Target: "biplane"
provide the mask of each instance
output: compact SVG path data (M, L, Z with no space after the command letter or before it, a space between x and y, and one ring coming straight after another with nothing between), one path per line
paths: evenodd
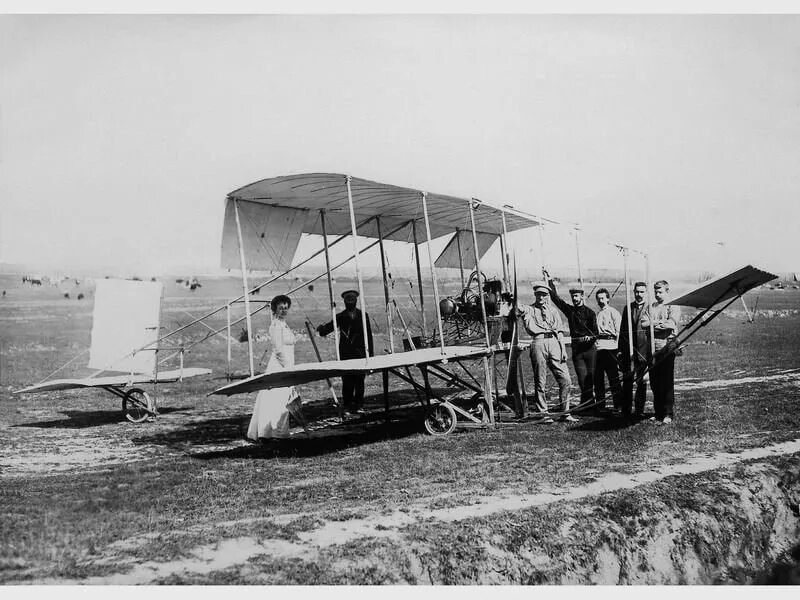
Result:
M516 301L516 272L512 292L507 235L512 231L541 226L543 219L507 206L497 206L471 198L461 198L384 184L340 174L303 174L265 179L240 188L228 195L226 206L226 234L223 239L223 257L229 256L228 264L234 265L233 254L238 245L240 269L246 273L245 253L267 258L265 266L278 267L288 265L301 233L322 235L332 316L335 311L327 238L331 234L352 237L362 319L367 320L363 279L359 261L358 237L377 239L381 252L385 307L390 337L392 330L392 308L382 244L385 239L413 241L415 251L420 307L425 305L420 271L418 222L425 230L424 243L450 235L445 248L434 261L430 243L426 243L437 324L428 336L423 319L422 336L412 337L405 326L404 351L396 351L392 339L388 355L302 364L278 372L259 374L217 389L211 394L230 395L301 384L351 373L384 373L384 398L388 395L386 374L391 373L423 392L426 406L425 429L432 434L447 434L457 426L459 417L491 427L495 424L494 403L498 394L492 387L493 357L499 354L511 361L512 346L517 355L531 342L520 338L515 324L511 342L498 336L502 319L497 310L504 294ZM679 334L676 349L728 306L718 307L720 303L741 298L746 292L776 276L749 266L713 281L672 301L701 309ZM479 402L481 420L446 397L432 397L429 376L436 377ZM440 298L436 268L460 268L462 293ZM483 274L481 261L488 250L499 239L501 250L503 279L489 279ZM264 243L273 227L286 235L278 249ZM624 253L626 298L630 287L627 261L630 249L616 245ZM260 225L246 234L241 228L241 215ZM507 377L519 377L524 402L524 384L520 369L508 369ZM409 373L412 366L421 370L424 384L416 383ZM464 280L465 264L473 272ZM473 380L456 372L455 364ZM475 377L477 362L481 376Z
M461 416L465 424L491 427L494 423L491 358L509 351L509 344L500 341L504 318L499 313L500 293L510 290L507 233L539 225L538 218L508 206L500 207L478 200L420 191L339 174L316 173L285 176L257 181L227 195L222 246L222 265L242 270L245 290L247 269L281 270L286 273L307 261L293 262L301 234L321 235L326 271L330 309L334 324L336 310L331 273L338 265L331 267L329 236L337 236L333 243L351 237L364 331L368 311L384 314L389 335L387 354L359 359L340 360L336 333L337 360L300 364L279 372L256 374L251 370L250 377L215 390L211 394L230 395L306 383L352 373L382 373L385 405L389 405L388 374L395 376L418 391L426 408L425 429L432 434L451 432ZM421 319L421 335L411 333L389 289L384 246L386 240L413 243ZM384 295L379 311L365 305L362 257L365 251L379 245ZM442 298L436 268L459 268L461 275L462 293ZM434 302L435 324L427 324L420 247L425 241ZM481 262L490 247L499 239L502 253L502 280L485 277ZM430 378L445 382L450 390L444 397L433 394ZM447 235L450 239L434 261L431 242ZM466 409L453 400L465 394L479 410ZM395 317L402 323L403 336L395 340ZM412 375L411 369L420 370L421 382ZM370 241L360 249L359 238ZM248 339L253 336L248 322ZM465 281L465 269L472 273Z
M227 372L229 381L234 379L231 354L232 327L244 321L249 369L244 377L212 391L210 395L232 396L271 388L302 385L352 373L381 373L385 409L390 410L389 374L411 386L424 408L424 429L431 434L448 434L458 427L495 427L495 404L512 396L515 407L527 402L519 354L532 342L521 337L513 311L502 313L502 303L518 303L516 261L512 272L508 233L538 227L540 232L547 220L507 205L499 206L473 198L463 198L380 183L343 174L313 173L268 178L239 188L226 196L221 249L221 266L241 271L242 295L161 336L156 318L137 323L135 334L99 344L89 366L122 371L126 374L42 382L17 393L99 386L123 398L123 408L129 420L142 420L156 413L155 401L134 384L156 383L209 373L209 369L183 369L183 356L195 346L220 333L227 333ZM272 372L256 373L252 316L268 307L269 300L253 298L265 287L282 280L320 255L324 255L325 271L281 293L292 294L326 276L331 320L337 322L333 271L353 261L364 331L368 312L386 319L388 342L385 354L344 360L339 356L338 331L334 326L335 360L322 360L310 327L306 324L318 361ZM720 303L733 300L775 276L749 266L671 301L702 309L682 334L682 343L721 312ZM404 242L413 246L421 331L412 332L395 299L387 266L386 241ZM367 251L378 246L384 301L367 307L362 262ZM443 295L436 269L459 269L460 292ZM486 253L499 241L501 261L499 276L487 277ZM170 350L181 359L179 370L159 371L158 351ZM321 248L300 260L296 255L303 235L319 237ZM612 243L623 254L625 295L630 304L629 254L633 250L647 259L647 254ZM331 248L350 238L353 253L343 261L332 264ZM181 341L177 335L200 323L211 331L194 342ZM425 244L431 290L424 287L420 247ZM269 271L276 274L251 288L249 271ZM114 352L124 347L127 363L106 364L103 359ZM205 322L225 311L226 325L214 329ZM498 368L505 366L505 390L498 389ZM232 320L233 305L244 305L244 316ZM447 242L435 259L431 241ZM434 391L431 380L445 383L446 392ZM149 356L149 362L135 367L132 360L142 361ZM177 340L172 348L163 344L168 338ZM433 295L433 311L424 303ZM129 318L118 314L112 319L121 322ZM428 313L434 312L435 323L428 323ZM578 281L582 282L578 248Z

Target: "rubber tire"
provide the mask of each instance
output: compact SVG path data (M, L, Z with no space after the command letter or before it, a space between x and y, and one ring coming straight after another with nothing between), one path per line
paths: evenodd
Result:
M122 400L122 411L128 421L135 423L140 423L146 420L151 414L148 408L150 405L150 398L146 392L140 388L131 388L126 393Z
M449 406L439 403L435 403L427 410L424 421L424 428L427 433L434 436L441 436L449 434L456 429L457 419L455 411Z

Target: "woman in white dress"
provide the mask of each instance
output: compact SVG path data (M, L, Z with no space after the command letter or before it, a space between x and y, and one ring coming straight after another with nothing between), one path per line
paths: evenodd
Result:
M289 418L292 413L305 428L305 420L302 415L300 398L293 386L261 390L257 396L247 434L248 439L256 441L261 438L288 438L290 426ZM284 295L277 295L271 301L272 318L269 331L269 336L272 346L272 351L266 372L270 372L294 366L294 353L295 337L285 320L291 305L291 299Z

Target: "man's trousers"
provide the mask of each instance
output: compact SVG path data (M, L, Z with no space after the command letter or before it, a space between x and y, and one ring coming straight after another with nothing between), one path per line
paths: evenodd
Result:
M357 410L362 408L364 402L365 374L348 374L342 376L342 387L343 405L345 409Z
M654 410L656 419L661 420L665 417L673 418L674 398L674 371L675 355L672 353L665 357L657 351L655 364L650 371L650 380L653 392L653 396Z
M643 377L647 368L647 362L643 359L636 358L632 361L627 357L623 357L621 364L623 375L623 384L621 408L623 415L630 415L633 403L636 416L642 416L644 413L647 389L647 384ZM635 400L633 392L634 382L636 386Z
M594 396L595 378L596 354L596 349L593 344L587 348L585 347L576 347L573 341L572 358L581 393L580 404L590 402Z
M530 348L530 354L534 377L536 411L541 412L547 412L547 405L545 395L547 368L551 371L559 387L560 411L568 411L570 407L569 392L571 381L566 363L562 361L562 347L556 338L534 338Z
M610 390L613 400L613 405L615 409L621 409L622 401L622 391L620 383L619 370L619 366L616 354L616 350L604 349L598 349L597 352L595 370L595 395L598 410L605 408L605 379L608 378Z

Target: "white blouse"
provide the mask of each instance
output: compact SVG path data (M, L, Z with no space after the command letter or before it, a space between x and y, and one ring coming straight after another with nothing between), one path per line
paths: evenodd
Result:
M290 367L294 365L294 347L296 339L294 334L289 327L285 320L274 318L271 323L269 331L269 335L272 346L272 355L279 363L284 368Z

